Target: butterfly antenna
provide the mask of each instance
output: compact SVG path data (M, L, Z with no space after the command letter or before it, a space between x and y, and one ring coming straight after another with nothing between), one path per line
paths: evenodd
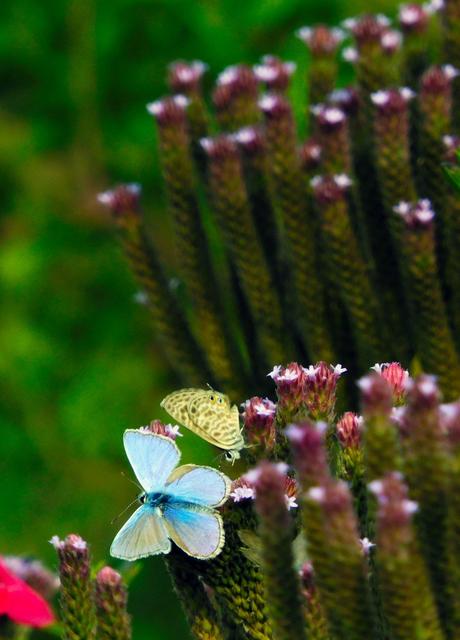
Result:
M113 525L129 508L138 501L138 498L136 498L131 502L129 503L125 509L114 518L111 520L110 524Z
M208 383L206 383L206 386L210 389L208 390L214 391L215 389Z
M138 488L139 488L142 493L144 493L144 490L142 486L138 483L130 478L129 478L122 470L121 475L133 484Z
M214 464L217 462L219 463L219 467L221 465L221 461L225 458L225 452L221 453L220 453L212 459L212 464Z

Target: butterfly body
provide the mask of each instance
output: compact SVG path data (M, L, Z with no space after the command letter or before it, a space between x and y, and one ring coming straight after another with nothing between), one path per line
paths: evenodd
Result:
M206 390L190 388L173 392L164 398L161 405L173 419L182 424L210 443L227 451L228 458L232 461L240 457L240 452L245 446L240 427L238 407L232 406L227 396L213 390Z
M230 481L225 475L210 467L191 465L185 465L175 468L179 461L180 453L175 443L170 438L146 431L128 429L124 435L124 443L127 456L144 491L139 497L141 505L131 516L116 536L111 547L111 555L126 560L133 560L161 553L168 553L171 549L171 540L186 553L194 557L205 559L215 557L220 551L224 543L224 534L222 518L214 509L227 499L230 489Z

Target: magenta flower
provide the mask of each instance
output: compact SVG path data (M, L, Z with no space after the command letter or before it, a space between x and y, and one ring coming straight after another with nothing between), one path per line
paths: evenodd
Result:
M35 591L13 573L6 565L2 559L0 559L0 615L5 615L15 623L35 627L43 627L49 625L54 621L54 617L50 607L46 601Z

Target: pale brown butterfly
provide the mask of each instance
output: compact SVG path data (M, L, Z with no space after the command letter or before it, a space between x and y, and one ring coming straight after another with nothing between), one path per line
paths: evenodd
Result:
M231 406L228 396L211 389L207 390L192 388L186 388L171 393L162 400L161 405L169 414L172 418L192 431L210 443L226 451L226 460L233 462L240 457L240 451L244 448L245 444L241 431L239 420L239 414L236 405Z

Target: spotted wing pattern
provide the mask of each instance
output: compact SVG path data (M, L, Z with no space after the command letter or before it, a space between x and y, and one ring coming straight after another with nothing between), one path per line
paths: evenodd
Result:
M234 404L232 407L227 396L212 390L192 389L183 389L170 394L162 401L161 406L176 420L210 443L223 449L240 451L244 446L244 441L241 435L238 410Z

